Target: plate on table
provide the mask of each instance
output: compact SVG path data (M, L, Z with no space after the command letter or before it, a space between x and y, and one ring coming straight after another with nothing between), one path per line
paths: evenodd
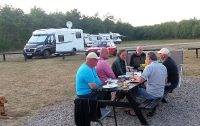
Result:
M106 82L111 83L117 83L119 81L116 79L107 79Z
M107 84L102 87L104 88L114 88L119 86L115 83L110 83L112 84Z

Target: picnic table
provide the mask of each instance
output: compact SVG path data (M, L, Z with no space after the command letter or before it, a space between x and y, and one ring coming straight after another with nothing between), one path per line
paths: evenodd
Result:
M196 50L196 58L198 58L198 51L200 48L188 48L188 50Z
M108 100L98 100L99 103L102 104L110 106L121 107L131 108L133 109L135 113L142 125L148 125L148 123L146 119L142 113L141 109L139 108L138 104L133 96L134 96L133 93L138 88L139 84L138 82L133 82L129 84L128 83L127 87L120 86L112 88L105 88L101 87L94 89L92 89L98 93L103 92L121 92L125 93L126 99L127 97L128 102L124 102ZM114 109L114 116L116 115ZM115 122L116 124L117 126L117 122Z

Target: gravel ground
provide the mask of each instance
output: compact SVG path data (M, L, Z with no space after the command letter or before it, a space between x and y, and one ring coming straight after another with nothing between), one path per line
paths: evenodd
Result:
M194 78L185 78L183 83L180 88L177 88L173 93L168 95L167 99L168 103L160 103L159 107L157 109L156 114L152 117L148 117L147 120L150 125L155 126L199 126L200 124L200 79ZM34 115L29 117L27 117L18 125L23 126L75 126L74 122L73 101L74 100L66 100L55 104L45 107L40 110L36 111ZM118 125L121 126L125 126L140 125L140 123L137 117L133 117L125 114L124 112L125 108L117 108L117 115ZM112 118L107 118L103 121L103 125L108 126L114 126L114 119ZM0 126L10 126L9 124L5 124L5 125L1 123Z

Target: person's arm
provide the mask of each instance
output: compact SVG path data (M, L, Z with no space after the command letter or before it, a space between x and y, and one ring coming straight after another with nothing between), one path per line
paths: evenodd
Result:
M145 82L148 78L149 77L151 72L151 68L150 67L146 67L143 72L142 74L138 79L139 83L141 84Z
M112 67L112 69L114 73L116 78L120 75L123 75L123 72L119 62L119 59L117 59L113 62Z
M103 69L107 77L112 78L112 79L116 78L115 75L107 61L106 60L103 64Z
M123 75L124 74L122 69L121 66L120 60L118 59L116 63L116 67L118 72L118 75Z
M89 71L88 70L87 74L83 75L85 76L84 79L84 80L88 85L91 89L98 87L98 83L97 85L98 81L97 83L95 77L98 77L96 73L95 72L97 71L91 71L93 70ZM99 81L100 83L100 80Z
M138 78L139 84L143 84L146 80L142 77L141 76Z
M94 89L98 87L96 83L92 82L93 83L88 83L89 87L92 89Z

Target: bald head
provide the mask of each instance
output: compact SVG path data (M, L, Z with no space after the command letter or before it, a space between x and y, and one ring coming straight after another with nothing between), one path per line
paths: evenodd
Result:
M139 46L137 46L136 51L137 55L141 55L143 51L143 47Z
M100 54L100 58L107 59L108 59L109 53L107 48L102 48Z

